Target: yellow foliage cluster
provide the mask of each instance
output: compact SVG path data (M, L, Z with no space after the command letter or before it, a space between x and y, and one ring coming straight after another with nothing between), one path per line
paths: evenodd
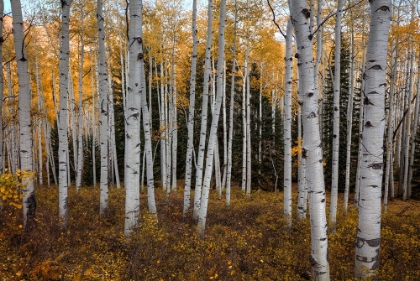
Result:
M31 177L32 173L25 171L17 170L15 174L7 171L6 169L5 173L0 174L0 200L3 204L6 203L11 206L18 209L22 209L22 200L23 196L22 191L24 187L22 181L27 178Z

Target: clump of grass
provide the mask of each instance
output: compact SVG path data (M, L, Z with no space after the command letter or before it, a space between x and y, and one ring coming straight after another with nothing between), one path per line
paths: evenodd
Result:
M309 259L310 249L310 233L309 218L304 221L294 221L291 229L284 229L282 195L265 192L255 192L249 201L235 188L230 208L213 196L210 201L205 240L198 238L196 224L192 219L182 217L182 192L172 194L169 203L162 189L156 189L158 208L158 222L148 215L146 194L141 194L141 225L137 234L127 241L123 235L125 190L121 189L110 189L109 209L106 216L99 216L99 189L83 188L78 193L73 189L69 189L69 228L64 231L58 227L57 188L43 188L37 190L38 206L36 224L32 230L25 232L18 227L21 219L21 211L7 206L0 215L0 275L7 280L304 280L309 277L311 270ZM420 245L420 204L416 201L404 202L396 200L392 202L383 218L380 269L378 273L379 280L420 280L420 258L418 254ZM332 280L353 280L354 245L357 222L357 210L351 208L347 216L339 214L337 218L337 231L329 236L329 255ZM406 205L410 207L402 212Z

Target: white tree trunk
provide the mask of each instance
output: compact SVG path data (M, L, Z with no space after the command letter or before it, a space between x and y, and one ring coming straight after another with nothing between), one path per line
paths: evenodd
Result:
M26 171L30 173L33 171L32 153L31 114L31 96L28 69L28 61L26 57L26 53L24 41L23 20L21 5L20 0L15 0L11 2L13 18L13 28L15 51L18 69L19 97L19 103L18 107L19 117L19 140L20 150L19 148L21 164L20 166L22 171ZM23 183L24 187L23 192L23 227L26 228L29 222L35 219L36 204L33 179L34 175L27 178L23 178Z
M232 159L232 152L233 130L233 121L234 107L235 85L236 63L236 37L238 9L237 10L236 0L234 2L235 8L234 31L232 58L231 84L231 95L230 99L229 118L228 146L227 150L228 150L227 170L226 187L226 205L228 206L230 205L231 183Z
M327 234L327 228L325 204L326 199L323 172L321 140L319 130L318 101L318 97L315 92L314 83L314 67L313 63L311 34L309 32L308 25L309 11L304 0L289 1L292 21L295 29L296 39L299 74L299 88L300 102L302 103L303 135L302 156L306 161L306 175L309 192L309 202L311 222L311 240L312 248L310 258L315 280L329 280L329 264L327 256L328 243Z
M291 19L289 19L287 24L286 39L286 50L285 63L286 73L285 82L284 109L284 116L283 120L284 124L284 131L283 135L284 147L284 182L283 186L284 192L284 215L286 222L286 227L290 228L292 224L292 154L291 156L292 148L292 135L291 137L292 129L292 87L293 65L293 27ZM298 206L299 208L303 206Z
M334 96L333 119L333 123L332 166L332 177L331 192L330 215L330 231L335 232L336 224L337 205L338 199L338 181L339 173L338 175L339 161L339 144L340 122L340 91L341 85L340 81L341 55L341 23L343 0L338 0L338 4L336 16L335 33L335 60L333 88L334 88Z
M353 116L353 108L354 86L354 35L353 26L351 26L350 51L350 66L349 79L350 81L348 89L349 93L349 97L347 111L347 137L346 142L347 140L346 151L346 165L345 184L344 199L343 208L344 214L347 214L350 185L351 151L352 138Z
M129 34L129 60L128 83L126 117L126 124L127 132L125 141L126 145L125 150L131 152L127 156L125 169L128 169L125 181L126 194L125 213L125 223L124 230L126 236L129 236L131 231L135 230L138 226L139 222L140 207L139 188L140 158L140 109L141 104L140 100L141 96L141 62L138 58L143 55L142 50L142 39L140 35L142 26L142 0L131 0L129 4L130 23Z
M200 214L198 224L198 231L200 236L204 239L204 234L206 221L210 187L214 153L216 147L218 123L220 115L220 111L223 95L222 79L223 75L223 69L225 57L224 51L225 43L225 27L226 5L226 0L221 0L220 5L220 17L218 35L218 48L217 79L217 92L216 101L213 113L206 158L206 167L202 192L201 201Z
M205 144L207 136L207 126L208 98L208 94L210 67L210 58L212 38L212 20L213 22L212 0L208 0L208 26L206 43L205 62L203 92L201 118L200 139L199 146L196 169L196 184L195 188L194 201L193 218L198 219L201 206L202 187L203 177L203 166L204 160Z
M250 87L250 76L249 63L250 51L248 39L246 45L245 63L246 71L245 69L246 77L246 133L246 195L249 199L251 195L251 109L250 100L251 96Z
M91 146L92 153L91 158L92 156L92 161L93 181L93 185L95 188L97 183L96 168L96 125L95 118L96 112L95 91L95 80L94 75L95 77L95 71L93 71L93 68L91 64L91 84L92 104L92 148Z
M81 186L82 182L83 160L84 159L83 152L83 98L82 100L83 93L83 85L82 81L83 77L84 53L84 15L83 8L82 6L81 15L81 28L80 41L81 39L79 66L78 91L79 105L78 114L79 112L78 119L78 138L77 149L78 147L77 156L78 157L77 164L78 166L74 168L77 169L76 176L76 189L79 190Z
M415 150L416 142L415 144L415 139L417 134L419 117L420 103L420 96L419 98L420 90L420 75L418 75L417 86L417 91L415 107L414 116L413 132L411 138L411 147L410 162L408 178L408 195L409 199L411 196L412 188L411 181L412 183L413 174L413 170ZM418 64L418 73L420 73L420 64ZM420 61L420 57L419 55L419 59Z
M146 97L147 93L145 88L146 84L144 64L144 60L140 58L141 70L141 76L143 80L140 88L142 112L143 116L143 127L145 142L145 151L144 151L146 159L147 186L148 204L148 209L150 214L156 219L157 217L157 213L155 200L154 187L153 162L152 139L152 135L150 123L151 118L149 113L149 109ZM140 35L142 39L142 30L140 27Z
M59 213L60 223L63 228L67 228L68 220L68 198L67 194L68 184L68 179L67 179L69 167L68 154L68 80L69 58L70 51L69 48L69 31L70 7L73 0L64 0L62 3L62 29L61 33L60 60L60 101L58 125L59 145L58 159L59 163Z
M363 76L365 80L365 86L364 90L365 96L364 100L365 114L363 130L363 151L361 165L361 172L359 210L359 220L356 237L355 273L357 278L366 279L373 276L375 271L379 265L379 255L381 220L381 193L383 170L383 137L385 129L385 100L386 78L386 65L388 38L391 16L391 4L389 0L377 0L370 2L371 12L371 21L368 47L367 52L365 72Z
M100 157L101 161L100 186L100 214L105 214L108 207L108 178L109 168L108 170L109 162L109 125L108 119L109 115L108 96L108 77L106 71L105 46L104 39L105 39L104 28L104 20L103 15L102 0L97 0L97 19L98 29L99 61L98 73L99 85L99 98L100 120Z
M197 66L198 40L197 33L198 33L196 20L197 16L197 0L193 0L193 5L192 12L193 10L192 21L192 35L193 41L192 60L191 64L190 87L189 110L187 123L188 137L187 143L186 166L185 174L184 197L184 204L183 215L185 218L190 208L191 187L192 167L192 158L194 147L194 128L195 108L196 70Z

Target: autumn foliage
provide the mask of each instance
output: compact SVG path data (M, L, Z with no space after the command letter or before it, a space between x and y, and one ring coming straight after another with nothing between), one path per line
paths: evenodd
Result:
M171 195L170 201L166 202L166 194L160 189L156 191L159 213L158 221L153 220L146 212L146 194L142 194L141 227L132 239L127 241L123 234L124 199L125 190L112 188L107 216L99 217L99 190L95 188L81 189L79 193L71 188L69 196L69 229L63 232L58 226L57 188L40 187L37 193L38 203L36 225L32 231L26 232L18 228L22 212L9 205L5 206L0 216L0 276L6 280L293 280L306 280L312 273L309 259L310 239L309 220L294 222L291 230L284 229L282 195L261 191L255 192L249 200L238 189L234 190L231 207L226 207L223 201L211 198L207 230L205 240L201 240L196 233L196 225L191 219L182 219L182 191ZM391 203L388 211L383 218L379 280L420 280L419 248L420 224L420 203L416 201L404 202L397 200ZM353 280L355 234L357 223L357 211L351 208L348 216L338 215L336 233L329 235L329 253L332 280Z

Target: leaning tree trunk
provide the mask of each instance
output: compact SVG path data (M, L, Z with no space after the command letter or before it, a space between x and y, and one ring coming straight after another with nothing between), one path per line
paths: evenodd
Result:
M222 91L223 89L222 85L223 69L225 57L224 51L225 41L225 26L226 4L226 0L221 0L220 5L220 16L218 38L218 51L219 49L217 68L217 93L212 120L208 144L206 160L206 167L202 192L200 214L198 224L199 235L204 239L204 233L206 221L210 187L211 177L213 169L213 162L214 152L216 148L218 123L220 114L220 109L222 101L223 95Z
M99 66L98 70L99 88L99 98L100 120L100 157L101 161L100 165L101 169L100 178L100 214L105 214L108 207L108 189L109 143L109 126L108 117L109 113L108 98L108 79L106 71L105 50L104 35L104 20L103 15L102 0L97 0L97 15L98 33L99 55Z
M21 171L32 173L33 169L32 155L31 112L31 96L28 69L28 61L26 57L26 53L24 41L23 20L20 0L11 1L11 3L13 18L13 27L15 51L18 69L19 97L19 136ZM23 192L23 225L25 229L28 225L28 223L35 219L35 213L36 205L34 189L33 176L30 174L29 177L23 177L22 184L24 185Z
M284 133L283 137L284 141L284 215L286 222L286 227L290 228L292 224L292 154L291 156L292 148L292 137L291 133L292 127L292 86L293 64L293 45L293 27L291 19L289 19L287 24L286 39L286 53L285 60L286 68L284 104Z
M142 0L131 0L129 4L130 19L129 38L129 60L128 83L126 114L125 113L126 125L125 149L130 152L126 158L125 169L128 169L125 178L126 197L125 208L125 222L124 231L126 236L130 235L131 231L136 229L139 223L138 219L140 212L139 183L140 167L140 119L141 107L140 96L142 79L140 70L141 68L139 56L143 56L142 49L142 40L141 36L142 20Z
M196 169L196 184L195 188L194 201L193 218L198 220L200 208L202 192L203 170L204 155L205 149L205 145L207 133L207 126L208 98L209 94L208 93L209 87L210 61L212 34L212 23L213 17L212 4L212 0L208 0L208 26L205 57L204 79L203 88L202 108L201 113L201 119L200 138Z
M357 278L362 279L368 279L374 275L374 271L378 268L379 264L380 231L381 227L381 193L383 170L383 140L385 128L385 101L386 79L386 63L389 31L391 16L391 5L390 0L378 0L370 2L371 10L371 21L368 47L367 52L365 72L363 76L365 80L365 86L364 90L365 96L364 101L365 115L363 128L361 172L360 186L359 215L359 220L356 237L355 272Z
M319 129L318 108L318 97L314 87L314 62L312 54L312 34L310 34L308 27L308 19L310 16L310 12L306 6L306 1L302 0L289 1L291 15L291 19L294 25L296 37L297 52L299 75L299 88L300 102L302 106L303 139L302 152L302 156L306 162L306 176L309 193L309 203L311 223L311 240L312 248L310 258L314 274L315 280L329 280L329 264L327 254L328 245L327 232L326 209L325 202L326 198L323 174L323 167L321 141Z

